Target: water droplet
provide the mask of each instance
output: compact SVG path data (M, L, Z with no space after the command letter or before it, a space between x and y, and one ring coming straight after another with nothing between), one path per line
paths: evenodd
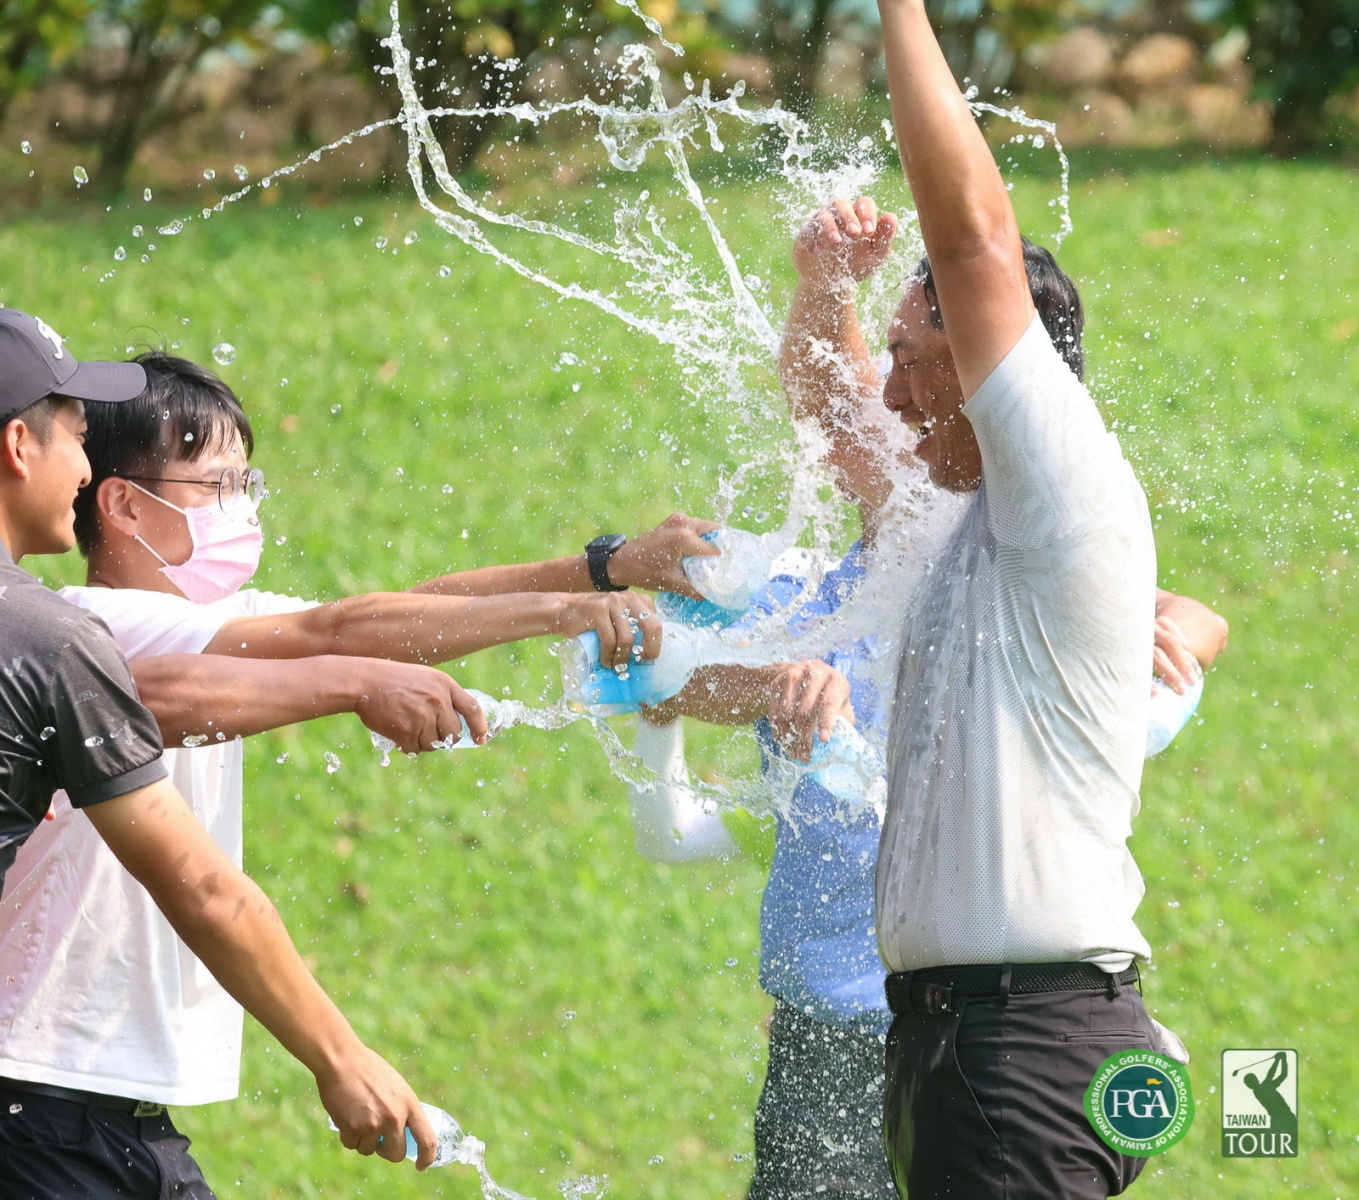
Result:
M469 538L469 531L464 528L461 532L461 538L465 540Z
M152 200L152 191L148 186L144 190L143 197L144 201L149 202Z
M183 223L180 219L175 219L167 225L157 228L157 232L164 236L174 236L181 232L184 227Z
M442 278L447 278L451 273L451 268L445 265L439 268L438 275Z
M249 171L244 165L236 164L233 169L238 179L245 182L249 175Z
M94 736L84 740L84 745L87 747L96 747L104 744L104 739L98 736Z
M226 342L221 342L212 349L212 356L215 362L220 365L229 365L235 360L236 350L234 346Z
M281 546L286 544L287 539L286 535L282 535L280 534L275 537L274 541L276 545Z
M413 231L406 234L403 240L403 243L408 246L414 243L418 240L418 234Z
M725 960L725 965L730 968L738 966L738 961L735 957L730 957Z
M332 414L338 414L341 410L341 405L337 403L331 406L330 410Z
M648 1160L649 1165L658 1165L664 1162L663 1156L659 1155L655 1155Z
M143 235L144 229L142 225L137 224L132 227L132 236L135 238L139 238Z
M218 742L223 742L227 739L225 733L220 730L216 732L215 737Z
M140 261L143 263L149 263L149 254L143 253L140 257Z
M333 774L341 769L341 763L337 755L330 751L324 752L324 759L326 763L326 769L328 774Z
M276 763L283 764L287 762L290 756L289 752L285 751L276 758Z
M204 180L211 181L215 179L216 175L215 170L211 168L206 168L202 173Z
M564 1019L568 1020L572 1020L576 1018L577 1014L574 1010L566 1010L564 1014Z
M115 249L113 256L117 261L122 261L126 259L127 253L125 247L120 245Z
M571 366L579 364L580 360L576 354L569 352L563 352L560 356L559 362L563 365Z
M272 182L271 178L265 177L260 182L260 186L267 189L271 186Z
M207 743L208 739L207 735L199 734L194 735L187 735L182 740L182 746L189 748L194 748L199 747Z
M55 734L55 728L51 726L46 726L40 733L40 739L45 741Z
M453 490L454 490L451 484L444 484L441 491L445 494L452 494Z
M31 143L27 140L23 140L20 144L21 152L26 155L32 154L33 150Z
M362 216L355 216L353 220L353 224L357 227L363 226L364 219Z
M86 169L82 166L76 166L73 171L73 177L78 187L83 185L89 181L89 177Z
M376 240L375 244L377 249L384 249L388 244L388 239L384 234Z

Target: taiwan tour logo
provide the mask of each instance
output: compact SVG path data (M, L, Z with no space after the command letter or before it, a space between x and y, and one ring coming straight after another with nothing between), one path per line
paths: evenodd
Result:
M1128 1156L1143 1158L1162 1153L1184 1136L1193 1121L1194 1105L1187 1073L1179 1063L1151 1051L1129 1050L1110 1055L1097 1070L1085 1094L1085 1109L1090 1123L1106 1144Z
M1228 1157L1296 1157L1298 1153L1298 1116L1297 1051L1288 1049L1224 1050L1222 1078L1223 1101L1222 1155Z

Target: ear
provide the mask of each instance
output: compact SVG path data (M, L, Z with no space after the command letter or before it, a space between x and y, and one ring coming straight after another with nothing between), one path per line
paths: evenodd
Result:
M140 514L141 508L146 499L129 481L114 476L102 480L96 491L96 505L101 523L128 537L135 537L141 533Z
M21 419L13 419L6 424L0 434L0 469L21 481L27 481L31 476L34 455L41 449L33 430Z

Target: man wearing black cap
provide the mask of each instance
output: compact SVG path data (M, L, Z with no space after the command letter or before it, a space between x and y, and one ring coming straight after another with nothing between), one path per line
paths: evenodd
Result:
M308 973L269 901L207 834L166 775L158 726L139 700L124 657L100 619L63 601L15 564L26 554L65 553L74 543L74 498L91 474L83 448L83 399L122 403L143 392L146 374L137 363L77 363L53 329L29 314L0 308L0 721L0 886L18 848L38 825L59 788L82 810L127 870L147 889L178 934L232 995L314 1073L322 1100L348 1148L401 1161L408 1126L418 1145L421 1169L433 1162L435 1138L414 1094L397 1072L365 1046ZM210 1200L213 1195L161 1105L13 1078L0 1080L0 1200L109 1195Z

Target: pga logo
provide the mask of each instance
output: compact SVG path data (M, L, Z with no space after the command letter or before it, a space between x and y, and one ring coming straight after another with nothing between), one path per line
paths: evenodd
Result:
M1187 1073L1179 1063L1151 1051L1129 1050L1110 1055L1097 1070L1085 1094L1085 1110L1090 1124L1106 1144L1128 1156L1145 1158L1164 1152L1182 1138L1193 1121L1194 1105Z

